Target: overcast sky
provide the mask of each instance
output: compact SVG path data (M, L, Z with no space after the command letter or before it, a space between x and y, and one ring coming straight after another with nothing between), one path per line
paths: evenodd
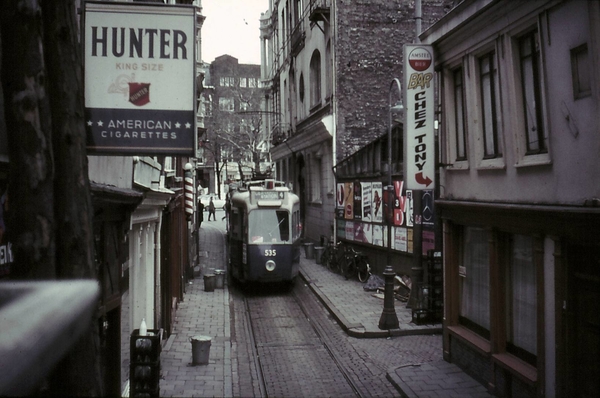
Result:
M259 37L260 15L268 9L268 0L202 0L202 13L206 18L201 31L202 45L202 60L209 63L219 56L227 54L239 59L239 63L250 64L260 64L260 41Z

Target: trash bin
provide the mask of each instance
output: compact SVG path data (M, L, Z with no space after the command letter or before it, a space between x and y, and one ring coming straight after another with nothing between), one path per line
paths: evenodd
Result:
M215 274L205 274L204 277L204 290L207 292L213 292L215 288L216 276Z
M324 251L325 248L320 246L316 246L315 248L314 246L315 255L315 259L317 264L322 264L322 255Z
M308 259L313 259L314 257L314 244L312 243L304 243L305 251L305 257Z
M219 269L215 270L215 288L218 289L223 289L224 287L224 282L225 270L224 270Z
M189 339L192 345L192 365L203 365L208 364L209 360L210 349L211 343L211 337L207 336L198 335Z

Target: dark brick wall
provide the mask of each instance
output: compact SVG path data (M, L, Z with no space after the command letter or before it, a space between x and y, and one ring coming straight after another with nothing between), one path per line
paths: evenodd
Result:
M492 369L490 359L483 356L471 348L455 338L451 338L450 342L451 362L458 366L467 373L485 386L492 380Z
M355 152L367 143L386 133L388 126L388 113L389 87L393 77L402 80L402 44L415 42L414 1L402 0L339 0L337 10L338 31L336 53L338 107L339 123L338 127L337 158L336 163ZM452 0L422 0L423 31L451 9Z

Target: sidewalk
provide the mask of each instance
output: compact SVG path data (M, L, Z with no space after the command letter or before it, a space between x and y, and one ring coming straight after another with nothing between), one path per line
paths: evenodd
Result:
M232 385L235 375L232 370L229 295L226 283L223 289L216 289L212 292L205 292L202 278L196 278L187 287L183 303L179 303L174 322L174 331L164 346L161 356L162 374L160 396L213 397L232 397ZM372 296L372 292L364 291L360 282L348 280L331 272L313 260L306 259L303 253L300 266L301 277L328 309L340 326L348 335L360 338L386 338L392 336L441 333L441 324L417 325L412 322L411 310L407 309L405 303L395 301L395 309L399 322L399 329L384 332L377 327L383 308L383 300ZM402 397L441 397L445 396L478 397L490 397L484 387L459 369L456 365L440 360L416 366L408 366L388 369L387 378L396 388ZM201 265L211 264L218 268L224 267L224 239L218 227L204 224L200 232ZM191 366L192 354L190 338L199 335L211 336L210 356L208 365Z

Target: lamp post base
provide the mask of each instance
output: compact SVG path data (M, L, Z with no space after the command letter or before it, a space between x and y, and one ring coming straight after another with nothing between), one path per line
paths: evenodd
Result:
M388 264L383 273L385 279L384 302L384 307L378 325L379 329L384 330L399 329L399 323L394 306L394 292L393 292L395 272L393 270L392 266Z

